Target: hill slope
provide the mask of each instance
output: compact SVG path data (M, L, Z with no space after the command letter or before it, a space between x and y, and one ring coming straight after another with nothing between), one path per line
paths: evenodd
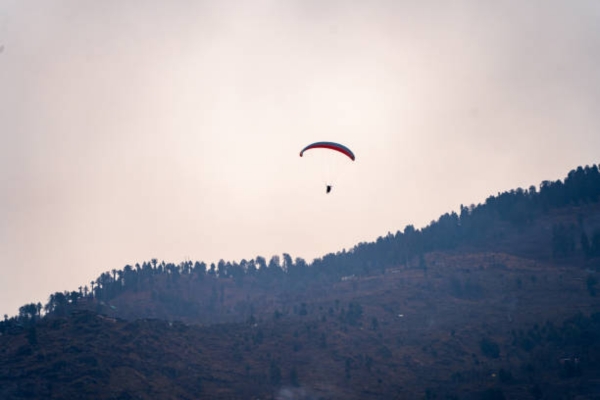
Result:
M507 398L536 398L537 389L544 394L596 394L600 365L600 298L590 295L587 284L590 273L580 269L541 263L496 253L460 255L443 253L427 255L428 270L391 269L382 275L349 279L336 283L320 295L289 302L273 296L272 312L261 312L246 322L203 326L150 319L126 321L87 311L76 312L67 317L46 318L32 327L23 327L1 337L0 398L221 398L226 399L311 398L340 399L417 398L428 395L448 395L460 398L484 398L504 393Z
M485 204L461 208L461 214L446 214L419 231L410 226L401 231L307 263L286 255L232 263L221 260L217 265L184 262L177 265L153 260L102 274L88 290L52 294L47 305L23 305L19 316L0 321L0 398L203 399L391 399L395 398L486 399L592 398L600 393L600 298L597 294L600 265L600 174L596 166L572 170L565 182L543 183L540 190L519 190L490 197Z

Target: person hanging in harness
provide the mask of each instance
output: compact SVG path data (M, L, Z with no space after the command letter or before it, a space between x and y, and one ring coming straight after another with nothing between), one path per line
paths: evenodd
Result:
M332 185L326 185L326 193L328 194L330 193L332 189Z

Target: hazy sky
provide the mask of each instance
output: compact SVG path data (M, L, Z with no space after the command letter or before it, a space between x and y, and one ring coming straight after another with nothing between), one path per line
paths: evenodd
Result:
M177 263L185 259L212 262L286 253L309 260L404 228L408 223L420 227L463 204L478 203L501 191L563 178L572 167L600 162L600 4L597 0L347 1L308 0L214 1L92 1L0 0L0 314L14 315L25 302L46 302L49 294L87 284L103 272L154 258ZM345 163L331 195L325 195L321 159L297 156L303 146L317 140L340 141L355 151L356 163Z

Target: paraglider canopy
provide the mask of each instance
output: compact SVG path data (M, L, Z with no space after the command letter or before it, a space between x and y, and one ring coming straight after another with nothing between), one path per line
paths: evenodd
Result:
M355 156L353 152L347 147L341 144L333 142L328 142L322 141L324 142L316 142L309 145L302 149L300 153L300 157L302 157L304 152L311 149L320 148L329 149L337 151L347 156L353 161L355 160Z

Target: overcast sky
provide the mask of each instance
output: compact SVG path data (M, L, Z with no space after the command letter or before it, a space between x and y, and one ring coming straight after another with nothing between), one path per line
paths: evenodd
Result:
M186 259L214 262L286 253L309 260L413 225L419 228L446 213L503 191L563 178L573 167L600 162L600 4L597 0L463 1L299 1L84 1L0 0L0 314L14 315L26 302L46 302L51 292L78 289L106 271L154 258L177 263ZM323 156L299 158L301 147L318 140L339 141L354 150L357 162L338 163L332 194L325 195Z

